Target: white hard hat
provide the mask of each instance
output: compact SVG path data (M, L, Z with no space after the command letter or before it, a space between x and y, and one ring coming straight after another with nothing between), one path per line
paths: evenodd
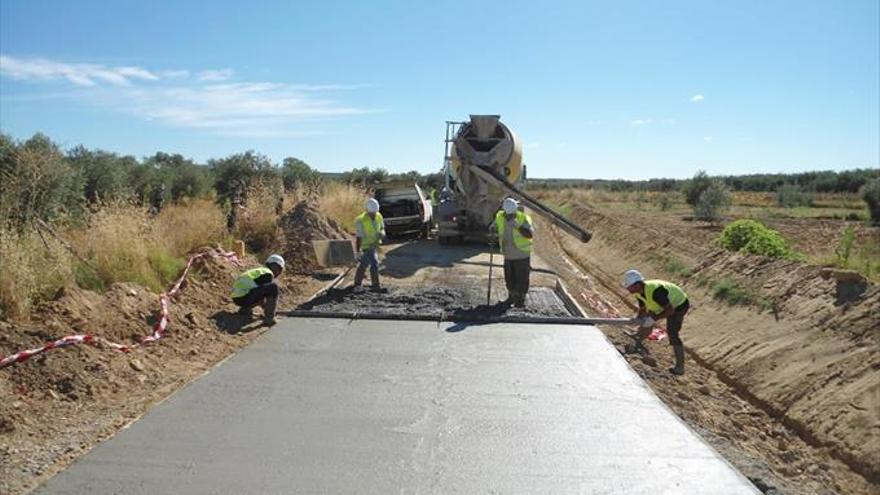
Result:
M365 205L366 211L369 213L375 213L379 211L380 206L377 200L373 198L370 198L366 200Z
M625 272L624 276L624 280L623 285L625 289L636 283L644 281L644 276L637 270L632 269Z
M285 262L282 256L277 254L273 254L267 258L265 264L267 265L271 264L275 264L279 266L283 270L285 267Z
M518 206L518 202L513 198L509 197L504 199L502 206L503 211L508 214L512 214L516 213Z

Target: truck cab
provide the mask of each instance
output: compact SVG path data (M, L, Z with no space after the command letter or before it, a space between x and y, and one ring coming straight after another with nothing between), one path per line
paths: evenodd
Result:
M374 197L379 203L384 222L387 235L391 237L415 233L427 237L431 230L433 212L430 199L416 183L406 182L384 183L375 189Z

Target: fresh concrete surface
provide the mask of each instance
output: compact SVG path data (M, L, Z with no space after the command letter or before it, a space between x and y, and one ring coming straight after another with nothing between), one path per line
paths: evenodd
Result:
M595 327L501 324L470 326L424 322L360 321L288 318L239 354L150 411L144 418L101 445L43 486L36 493L94 494L393 493L503 493L752 494L758 492L665 407L629 367Z

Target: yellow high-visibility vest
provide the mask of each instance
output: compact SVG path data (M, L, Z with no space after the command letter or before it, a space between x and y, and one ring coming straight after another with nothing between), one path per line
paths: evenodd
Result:
M242 274L234 281L232 289L232 296L230 297L236 298L245 296L253 289L257 287L256 279L257 279L266 274L270 274L274 277L273 271L266 267L259 267L247 271Z
M369 218L368 212L365 212L356 217L356 223L361 223L364 235L364 236L361 240L361 250L365 251L369 249L378 247L380 243L379 231L382 230L383 224L383 218L380 212L375 213L375 222Z
M655 290L661 287L666 288L668 295L669 303L675 308L685 302L688 298L686 294L680 287L673 283L661 280L644 280L645 292L644 297L639 294L635 294L636 298L644 303L647 310L652 313L658 313L662 312L664 308L653 299L653 295Z
M532 224L531 218L522 211L517 211L515 219L515 227L512 233L513 241L516 248L525 253L531 253L533 240L524 236L519 232L519 228L525 223ZM499 240L499 244L502 248L503 253L504 232L506 227L506 217L504 211L499 211L496 215L495 220L496 228L498 232Z

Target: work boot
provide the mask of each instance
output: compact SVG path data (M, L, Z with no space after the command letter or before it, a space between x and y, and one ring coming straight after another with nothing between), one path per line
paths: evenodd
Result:
M684 349L683 345L672 345L673 349L675 358L675 366L669 369L672 374L680 376L684 374L684 362L685 356Z
M263 323L266 326L272 326L276 324L275 316L276 314L277 298L267 298L265 303L263 307L264 312Z

